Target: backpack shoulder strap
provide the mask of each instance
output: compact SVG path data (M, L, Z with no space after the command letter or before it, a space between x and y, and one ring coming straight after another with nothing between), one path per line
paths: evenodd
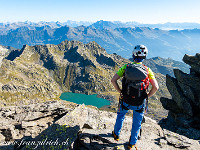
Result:
M145 83L145 87L143 88L147 89L149 85L149 72L148 67L143 64L142 65L146 68L147 74L147 75L145 79L142 81Z
M146 68L147 74L148 77L149 75L149 71L147 66L143 64L142 65Z

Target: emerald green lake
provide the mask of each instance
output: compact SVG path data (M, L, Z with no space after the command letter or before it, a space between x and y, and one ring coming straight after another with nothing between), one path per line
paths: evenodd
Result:
M66 92L67 93L62 93L60 97L60 99L72 102L79 104L83 104L84 103L86 105L92 105L98 107L96 108L101 108L101 107L106 105L110 105L110 102L107 100L102 98L98 98L97 95L98 94L93 95L89 95L76 93Z

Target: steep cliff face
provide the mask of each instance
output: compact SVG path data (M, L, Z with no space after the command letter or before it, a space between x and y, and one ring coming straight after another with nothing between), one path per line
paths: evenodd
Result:
M194 56L185 55L183 59L184 62L191 66L190 73L191 74L187 74L178 69L175 69L174 72L175 78L171 77L172 76L167 75L166 80L167 87L171 95L172 95L172 99L162 98L161 99L162 104L165 109L169 110L168 120L167 121L176 124L174 125L179 127L179 128L173 130L177 130L178 133L181 133L193 138L200 139L200 87L199 89L200 81L200 54L198 53Z

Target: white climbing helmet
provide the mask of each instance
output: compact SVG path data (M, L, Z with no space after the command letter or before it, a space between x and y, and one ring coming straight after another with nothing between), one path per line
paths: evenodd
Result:
M146 46L142 45L136 45L134 49L133 50L133 54L136 58L138 56L144 58L145 59L148 53L148 50Z

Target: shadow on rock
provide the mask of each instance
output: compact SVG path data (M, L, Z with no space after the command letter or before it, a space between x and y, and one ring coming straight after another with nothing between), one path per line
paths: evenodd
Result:
M95 149L96 150L108 149L109 150L115 150L119 149L126 150L126 148L128 144L129 143L118 143L112 140L113 138L111 133L105 134L96 134L84 133L80 133L78 136L78 150L85 150L83 149L91 150Z

